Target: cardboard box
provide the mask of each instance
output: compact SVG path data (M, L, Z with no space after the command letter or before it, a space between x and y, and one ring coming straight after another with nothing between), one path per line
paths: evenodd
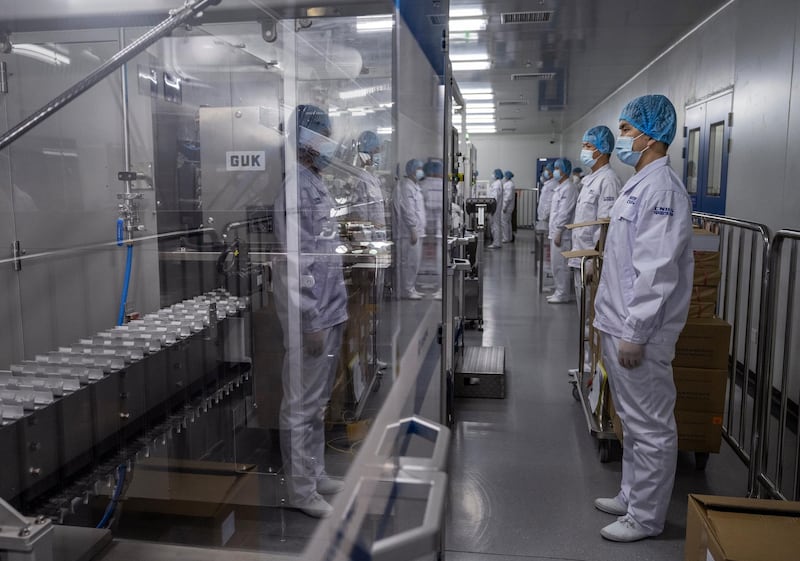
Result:
M724 411L728 377L727 370L715 369L673 368L673 377L677 392L677 398L675 408L677 410L711 413L716 413Z
M718 287L721 280L722 272L718 269L710 269L699 267L694 269L693 286L709 286Z
M716 302L690 302L690 304L687 318L688 320L713 318L716 314Z
M800 556L800 502L780 501L699 495L690 494L688 500L684 561L796 561Z
M704 303L707 302L716 303L718 299L718 288L714 286L700 286L696 285L692 288L691 303L700 302Z
M727 369L728 365L731 330L730 324L718 318L702 318L698 319L690 319L686 324L676 344L676 354L672 367L702 368L709 369Z
M713 271L720 270L720 253L717 251L694 251L694 256L695 270L699 269L702 270L711 270Z
M719 251L720 239L718 235L707 230L698 228L693 228L693 233L691 243L692 249L696 251Z
M684 451L705 452L718 453L721 445L723 413L685 411L676 409L674 413L678 431L678 449Z

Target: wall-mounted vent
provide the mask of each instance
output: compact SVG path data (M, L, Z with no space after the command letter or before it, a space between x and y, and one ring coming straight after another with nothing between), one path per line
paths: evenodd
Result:
M523 106L527 106L529 102L526 100L505 100L501 101L498 101L497 104L500 107Z
M551 20L553 15L553 11L529 11L525 12L509 12L501 14L501 20L502 24L538 24L549 23Z
M511 75L511 81L530 80L552 80L555 76L555 72L534 72L532 73L516 73Z
M432 14L428 16L431 24L437 26L441 25L443 26L447 24L448 18L446 14Z

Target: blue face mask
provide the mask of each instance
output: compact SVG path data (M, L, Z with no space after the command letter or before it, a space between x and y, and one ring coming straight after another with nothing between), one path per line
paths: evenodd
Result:
M586 149L582 149L580 156L580 160L583 165L591 168L596 164L597 160L596 158L593 158L594 151Z
M550 171L546 169L543 172L543 176L545 180L550 179L551 177Z
M618 158L625 164L635 167L638 163L643 153L647 148L641 152L637 152L633 151L633 143L639 138L645 134L642 133L636 137L628 137L622 136L618 137L615 146L615 150Z
M563 176L561 170L559 169L555 169L553 173L555 179L560 180L561 180Z
M424 171L420 169L417 169L415 172L415 177L417 181L421 181L425 176Z

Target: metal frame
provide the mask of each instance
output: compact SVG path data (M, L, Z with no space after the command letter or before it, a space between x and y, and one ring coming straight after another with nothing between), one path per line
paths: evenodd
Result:
M722 429L724 438L750 471L748 478L748 495L752 496L755 491L755 477L753 471L758 465L753 459L759 449L761 436L759 420L763 402L757 397L762 394L766 370L764 363L769 315L761 311L766 310L770 281L770 269L769 265L771 246L769 228L765 225L729 217L702 213L693 213L693 218L704 224L714 224L720 227L720 244L721 264L724 268L720 284L720 294L718 304L719 316L732 324L732 359L729 363L728 374L728 392L725 420ZM750 371L751 355L750 333L754 328L758 330L754 373ZM748 412L748 389L752 379L756 388L752 411ZM738 401L736 397L737 370L740 362L743 366L742 382ZM739 336L743 326L745 330L743 357L739 362ZM759 307L755 308L752 304L754 286L758 286ZM741 318L743 295L746 308L745 318ZM749 270L743 271L745 261L749 262ZM732 311L727 305L732 299L733 303ZM748 429L750 433L749 448L747 444ZM738 413L739 422L735 424L735 417ZM745 241L749 235L749 245ZM759 267L758 254L761 260Z
M792 373L789 369L792 352L793 322L798 319L793 313L795 301L795 279L797 271L798 249L800 242L800 230L779 230L773 238L769 261L770 286L764 316L769 318L764 336L765 342L761 359L761 369L765 374L757 394L759 406L756 421L760 438L757 456L750 466L749 481L752 490L757 491L759 496L764 491L773 498L796 500L800 497L800 450L795 450L794 465L784 465L784 456L789 398L789 384ZM770 438L774 429L771 414L775 381L780 381L780 401L777 418L776 466L772 475L770 463ZM783 348L780 380L776 380L774 371L777 337L779 333L779 306L781 302L785 303L787 312L783 316ZM785 257L784 244L790 245L787 275L788 282L784 293L781 273ZM784 487L785 467L792 471L791 493L786 493Z

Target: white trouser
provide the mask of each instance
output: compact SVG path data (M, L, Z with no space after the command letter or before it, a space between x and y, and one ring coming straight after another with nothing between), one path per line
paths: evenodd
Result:
M499 208L492 216L491 221L492 245L500 245L502 240L503 233L502 230L502 212Z
M562 256L562 252L571 250L571 238L568 231L562 234L561 247L556 247L554 241L550 239L550 247L551 251L550 255L552 275L555 283L554 298L565 299L569 298L571 294L572 275L566 258Z
M614 405L621 421L624 433L621 488L617 498L619 502L628 505L628 514L654 536L663 530L674 482L677 459L677 430L674 414L676 394L671 363L675 354L675 345L646 344L642 364L634 369L625 369L618 363L618 346L620 339L604 333L602 339L603 363L608 374Z
M282 372L283 394L280 410L280 436L283 464L290 501L301 501L309 497L316 491L317 481L326 475L324 458L325 446L324 415L331 394L341 347L345 322L325 330L322 352L315 357L307 352L303 341L287 341L290 337L284 339L286 349ZM308 333L302 337L307 340Z
M583 333L584 343L583 372L591 372L591 365L590 348L588 339L589 335L589 320L591 303L589 300L589 290L584 292L581 280L581 273L580 268L571 268L573 273L576 300L578 308L579 318L580 316L581 300L584 299L586 300L584 311L585 312Z
M401 238L399 246L399 268L401 297L415 292L416 281L420 266L422 254L423 237L417 238L417 243L412 245L410 238Z
M512 241L513 234L512 229L512 218L513 210L511 211L502 213L501 224L502 222L502 242L508 242Z

